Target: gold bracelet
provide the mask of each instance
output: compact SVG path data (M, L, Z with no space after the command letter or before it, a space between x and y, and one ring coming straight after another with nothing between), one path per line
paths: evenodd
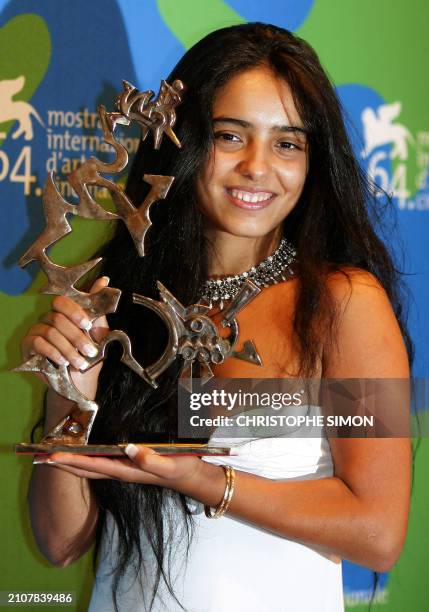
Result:
M225 472L226 478L226 485L223 497L219 505L215 508L213 514L210 507L206 505L204 507L205 514L207 518L218 518L225 514L230 504L234 490L235 478L235 470L230 466L222 466Z

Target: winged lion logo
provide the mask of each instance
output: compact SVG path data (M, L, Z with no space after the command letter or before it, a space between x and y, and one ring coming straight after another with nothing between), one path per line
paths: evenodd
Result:
M375 148L388 144L394 144L389 157L393 158L397 157L404 162L408 157L408 144L414 142L410 132L403 124L393 122L401 112L402 106L400 102L395 102L390 104L382 104L375 111L372 107L365 108L362 112L361 117L363 125L364 149L361 154L363 159L368 157Z
M33 135L32 116L44 127L43 121L33 106L27 102L13 99L15 95L22 91L25 84L25 77L22 75L14 79L0 81L0 124L9 121L14 120L18 121L18 127L12 135L13 140L23 135L26 141L33 140Z

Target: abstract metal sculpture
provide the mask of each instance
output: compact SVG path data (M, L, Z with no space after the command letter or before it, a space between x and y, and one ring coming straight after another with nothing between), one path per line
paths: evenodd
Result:
M163 80L156 99L152 91L141 92L125 81L116 102L117 111L107 112L102 105L98 109L104 139L114 150L116 157L111 163L105 163L93 157L85 161L69 175L68 179L78 198L78 204L68 203L57 190L52 172L47 178L42 196L46 223L46 228L20 259L22 268L32 261L38 262L49 280L41 293L68 296L83 308L91 322L103 315L115 312L121 295L120 289L106 287L95 293L87 293L76 289L75 284L100 262L100 258L72 267L60 266L50 260L45 250L72 231L66 215L73 215L96 220L123 220L141 257L145 256L145 238L151 223L149 216L150 207L154 202L165 198L174 179L170 176L144 175L144 180L151 185L151 190L137 209L120 186L101 175L121 172L128 164L128 153L124 146L114 138L116 125L129 125L134 121L140 126L142 141L152 132L156 150L160 146L165 133L177 147L182 146L173 130L176 120L175 108L180 103L183 84L178 79L170 85ZM160 358L151 366L144 368L133 358L130 338L121 330L110 331L97 345L97 356L87 359L91 367L105 358L107 344L118 341L123 349L121 361L153 387L157 387L156 379L167 369L179 354L183 359L183 375L192 376L194 364L199 364L200 377L208 379L213 376L211 365L223 362L229 355L261 365L261 361L252 342L247 341L241 353L235 351L239 330L235 315L261 291L249 280L223 314L222 325L231 329L229 338L222 338L212 320L207 316L208 306L197 304L185 307L158 281L161 301L134 294L134 302L146 306L158 314L167 326L169 334L168 344ZM70 377L69 366L56 366L43 356L35 355L14 370L40 372L45 375L51 387L62 396L76 403L74 410L49 431L40 444L20 444L16 446L17 452L46 453L63 450L88 454L122 454L125 445L88 445L89 436L99 406L79 391ZM107 188L115 205L115 212L108 212L96 202L88 189L89 185ZM161 452L188 452L225 454L228 449L210 448L200 445L166 445Z

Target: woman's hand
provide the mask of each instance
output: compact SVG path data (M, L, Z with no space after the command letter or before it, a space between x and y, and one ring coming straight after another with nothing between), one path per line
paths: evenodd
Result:
M31 327L22 341L21 346L23 356L27 361L32 355L39 354L47 358L57 365L71 365L70 371L73 382L77 388L91 399L95 396L99 372L102 366L102 361L86 371L89 366L86 357L93 357L98 353L95 343L100 341L109 331L107 320L105 316L96 319L92 325L83 309L70 298L62 296L56 296L53 300L52 309L41 317L40 321ZM90 293L96 293L108 285L109 281L108 277L101 277L95 281L91 288Z
M208 505L215 506L221 501L225 486L225 474L222 467L206 462L195 456L161 456L148 446L129 444L126 449L128 458L121 459L89 456L69 453L55 453L50 456L37 457L35 461L39 464L46 464L85 479L114 479L126 482L155 485L171 489Z
M96 479L114 479L127 482L158 485L176 490L180 490L191 482L197 479L204 464L197 456L161 456L148 446L129 444L125 450L129 458L120 459L103 457L98 457L69 453L55 453L48 457L37 457L36 462L55 466L63 470L83 478Z

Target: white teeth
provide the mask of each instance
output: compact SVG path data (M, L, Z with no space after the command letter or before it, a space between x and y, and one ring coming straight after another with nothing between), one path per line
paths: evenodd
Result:
M273 194L268 192L261 192L253 193L239 190L235 189L231 189L231 195L235 198L241 200L248 203L256 203L269 200Z

